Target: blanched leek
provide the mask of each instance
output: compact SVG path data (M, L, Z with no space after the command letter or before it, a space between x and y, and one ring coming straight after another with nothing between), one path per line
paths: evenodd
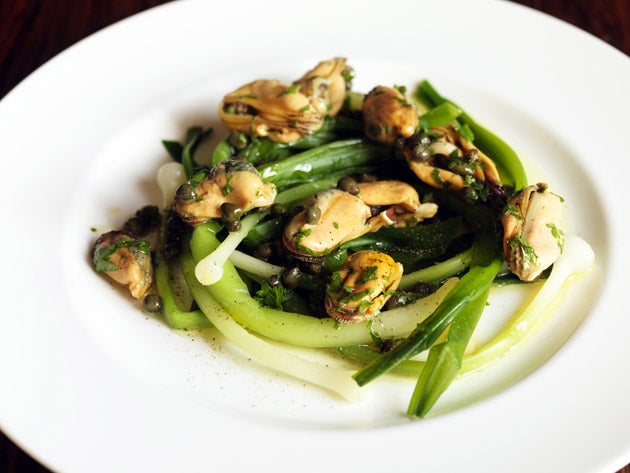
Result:
M213 299L204 286L200 284L194 274L194 261L187 251L182 258L184 273L195 299L210 322L227 340L247 353L257 362L270 368L332 391L349 400L356 401L362 398L363 394L351 377L352 370L329 367L291 353L286 348L267 341L251 333L239 324Z

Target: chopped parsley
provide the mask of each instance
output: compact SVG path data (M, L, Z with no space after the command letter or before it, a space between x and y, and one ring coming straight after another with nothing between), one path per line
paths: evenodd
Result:
M263 281L260 288L256 293L256 299L264 306L273 308L279 310L283 310L283 303L288 299L289 291L282 284L270 285L267 281Z
M295 236L295 245L296 249L303 253L308 254L312 256L317 256L316 252L305 246L301 244L303 239L308 236L312 233L312 229L308 228L302 228Z
M230 173L228 173L226 177L226 185L223 187L222 192L224 196L228 195L234 190L231 184L232 179L234 178L234 174Z
M370 266L363 271L358 279L358 284L364 284L367 282L372 281L377 279L377 275L376 275L378 268L377 266Z
M327 287L327 292L330 293L335 293L341 290L341 289L343 285L343 280L339 271L334 271L331 276L331 279Z
M552 236L556 239L558 247L559 247L561 251L563 250L564 246L564 232L554 224L549 222L546 226L550 228Z
M286 95L293 94L299 92L300 88L301 88L301 84L295 84L288 87L276 97L279 98Z
M515 237L510 237L507 241L508 246L511 250L520 254L521 258L524 268L528 268L529 264L534 264L538 261L538 257L533 248L526 239L521 236L513 236Z
M521 213L519 207L513 204L507 204L503 213L504 216L510 215L516 219L519 220L524 220L524 218Z
M94 267L97 272L114 271L120 269L118 265L110 261L111 256L121 249L125 248L132 251L136 251L150 256L151 251L150 244L145 240L140 240L129 238L125 238L112 245L100 247L94 251L93 258L93 263Z
M431 171L431 176L435 182L441 186L446 187L447 187L446 183L441 177L440 172L438 168L434 168L432 172Z

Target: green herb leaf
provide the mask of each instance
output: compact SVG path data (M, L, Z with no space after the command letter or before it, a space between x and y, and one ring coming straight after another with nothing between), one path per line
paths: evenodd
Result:
M256 293L256 299L264 306L273 308L279 310L283 310L283 304L289 296L289 291L281 284L271 286L267 281L263 281L260 289Z
M97 272L114 271L121 269L115 264L110 261L111 256L121 249L124 248L141 252L145 254L150 254L151 250L150 245L146 240L138 240L130 238L126 238L119 241L115 244L98 248L93 255L93 263L94 267Z

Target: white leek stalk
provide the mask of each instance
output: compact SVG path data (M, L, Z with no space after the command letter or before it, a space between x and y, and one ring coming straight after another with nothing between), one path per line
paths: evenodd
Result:
M482 347L476 353L466 356L463 362L461 373L468 373L482 368L499 359L518 345L543 317L547 308L551 306L555 298L564 286L574 275L588 270L594 262L595 258L594 252L587 242L576 236L568 236L565 240L562 254L554 264L551 273L534 298L520 315L514 320L500 334L487 344Z
M230 342L248 354L257 362L277 371L335 392L344 398L351 401L357 401L361 399L363 393L361 389L351 377L355 370L331 367L322 365L314 361L305 359L276 343L267 341L251 333L240 325L211 297L202 285L195 278L188 276L188 280L195 299L200 307L216 329Z
M159 169L157 175L157 183L162 193L163 201L163 208L170 208L178 188L187 181L186 173L182 164L175 162L169 162L162 165Z
M241 225L239 230L232 232L222 241L216 249L198 262L195 269L195 275L200 283L204 285L212 285L219 281L223 275L223 267L241 242L246 238L251 229L261 220L265 213L253 213L245 217L240 221Z

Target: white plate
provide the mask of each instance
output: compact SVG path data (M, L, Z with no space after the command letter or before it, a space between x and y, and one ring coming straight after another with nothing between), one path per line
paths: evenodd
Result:
M630 105L630 62L627 57L583 32L528 9L501 1L393 1L385 7L323 0L304 13L289 1L239 3L238 11L206 2L175 2L125 20L72 47L30 76L0 103L0 141L2 145L3 257L0 345L0 427L31 454L56 471L180 471L256 467L285 471L361 470L366 471L614 471L630 461L630 359L625 338L630 331L623 269L630 261L627 241L626 177L630 174L625 143ZM153 183L154 170L167 159L160 145L161 138L178 138L189 124L217 125L216 106L223 93L258 77L294 78L322 59L338 55L348 56L358 75L354 88L365 91L377 83L410 85L425 77L516 148L530 165L533 177L543 176L566 198L571 230L589 241L598 256L595 269L568 292L545 336L530 344L519 364L494 376L457 383L433 418L411 423L402 416L412 384L392 381L356 406L322 392L265 371L216 340L173 332L155 319L146 316L89 269L87 254L94 232L120 224L129 211L158 198Z

